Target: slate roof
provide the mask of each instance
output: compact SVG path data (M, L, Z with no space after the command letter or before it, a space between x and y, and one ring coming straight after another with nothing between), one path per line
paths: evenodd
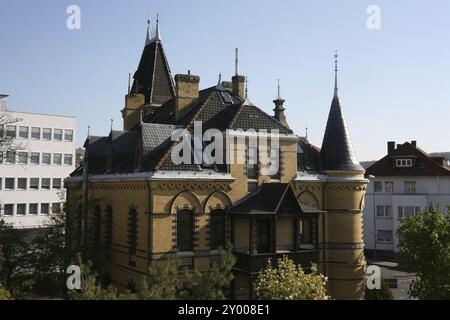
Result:
M259 188L236 203L228 210L232 214L255 215L290 215L313 214L322 212L321 210L299 203L290 184L284 183L264 183Z
M138 68L134 75L134 80L131 92L145 95L145 103L153 105L162 105L175 95L174 84L169 65L163 47L162 42L154 40L145 46L139 64Z
M86 152L86 160L89 164L89 173L103 173L106 169L106 156L109 148L108 137L94 136L88 136L84 145Z
M345 119L339 100L337 93L336 93L333 98L330 110L325 133L321 150L321 169L325 171L329 170L350 171L364 172L364 170L357 160L355 155Z
M380 176L450 176L450 169L442 165L442 160L439 164L439 159L431 157L424 151L408 142L401 145L398 145L396 149L369 167L366 172L367 175ZM395 164L395 160L400 158L405 159L413 159L413 167L406 167L398 168Z

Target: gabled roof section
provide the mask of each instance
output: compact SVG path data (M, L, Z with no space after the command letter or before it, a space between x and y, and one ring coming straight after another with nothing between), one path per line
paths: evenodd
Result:
M134 80L131 92L145 95L145 103L158 106L163 104L175 96L174 84L167 58L166 57L163 45L159 38L155 37L150 41L146 41L147 44L144 49L140 60L138 68L134 75Z
M450 169L437 162L437 159L433 158L424 151L408 142L400 145L390 153L372 165L367 169L366 174L375 176L450 176ZM400 168L396 166L396 159L412 159L412 167L402 167Z
M254 192L245 197L233 205L228 211L233 214L258 215L292 215L313 214L322 212L323 211L299 203L291 186L286 183L264 183Z
M96 136L88 136L85 142L84 146L86 150L86 160L88 163L88 167L89 173L102 173L106 168L106 157L108 150L109 146L108 137Z

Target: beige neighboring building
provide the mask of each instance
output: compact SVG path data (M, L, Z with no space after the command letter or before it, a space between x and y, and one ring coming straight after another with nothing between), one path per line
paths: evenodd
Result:
M125 98L125 107L122 111L124 122L124 131L112 131L106 136L89 136L86 141L86 163L65 181L69 199L74 201L88 197L97 204L86 213L86 230L93 230L82 235L90 249L98 247L105 271L116 286L132 288L139 285L150 264L174 254L178 255L186 268L205 270L218 255L218 248L228 241L232 243L237 260L234 270L235 278L230 289L230 299L255 299L253 284L259 270L265 267L268 259L274 261L285 254L308 269L313 261L329 279L328 291L336 299L362 299L364 294L365 259L363 254L362 213L367 182L362 168L355 157L337 94L337 80L321 151L303 138L299 138L287 125L282 98L275 99L275 115L269 115L250 102L244 89L245 78L237 71L231 81L224 81L205 89L199 89L200 77L190 74L176 75L173 81L157 25L155 37L148 37L132 86ZM250 162L222 164L176 164L170 155L181 143L170 139L174 130L181 128L192 134L195 121L201 121L203 132L213 127L224 133L224 153L233 150L235 158L240 149L249 157L269 151L252 147L249 143L251 136L266 136L279 140L279 147L272 151L279 152L279 170L269 175L263 171L263 165Z

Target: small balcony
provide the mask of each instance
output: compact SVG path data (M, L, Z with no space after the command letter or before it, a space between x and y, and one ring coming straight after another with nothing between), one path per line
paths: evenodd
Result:
M319 250L303 250L295 252L281 252L273 253L255 254L251 255L246 253L235 252L234 255L236 256L237 260L234 268L238 270L253 274L257 273L263 269L267 267L269 259L272 266L276 268L278 265L278 259L282 259L284 255L285 256L294 261L295 265L301 265L303 269L308 269L311 267L311 263L319 263Z

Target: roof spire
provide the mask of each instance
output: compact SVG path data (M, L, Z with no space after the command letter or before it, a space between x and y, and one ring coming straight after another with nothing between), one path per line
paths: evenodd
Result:
M160 33L159 24L159 14L157 14L156 25L155 40L156 41L161 41Z
M218 86L222 84L222 75L223 74L219 73L219 78L217 86L218 84Z
M146 40L145 45L146 47L149 43L150 45L151 39L151 34L150 36L151 31L150 29L151 27L150 20L147 20L147 25Z
M277 99L281 100L279 99L281 99L280 88L280 80L278 77L278 81L277 94Z
M335 53L334 57L335 67L335 82L334 93L334 97L338 97L338 54L336 50Z
M235 51L235 75L238 76L239 74L239 48L236 48Z
M111 118L110 120L111 124L111 133L113 130L113 125L114 119Z

